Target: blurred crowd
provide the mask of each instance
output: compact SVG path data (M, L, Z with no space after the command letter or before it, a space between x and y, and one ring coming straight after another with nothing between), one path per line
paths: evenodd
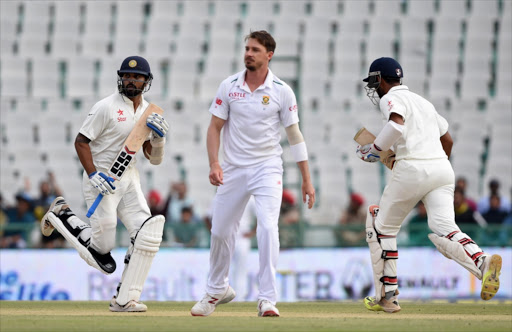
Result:
M42 237L39 228L39 223L54 199L63 194L57 183L54 175L50 172L39 185L38 195L34 197L28 194L31 190L31 183L26 179L24 187L15 197L15 203L8 207L0 193L0 248L60 248L67 247L65 240L58 232L53 232L50 237ZM500 191L499 179L492 179L488 184L488 195L476 199L466 196L467 180L461 176L456 182L454 197L454 207L456 223L474 239L493 245L512 245L512 222L511 199ZM153 215L160 214L166 216L166 232L164 232L164 242L167 247L209 247L209 232L211 228L210 211L200 211L195 207L193 198L189 196L186 182L179 181L171 183L166 197L156 190L150 190L147 195L147 201ZM365 232L366 209L370 202L366 202L364 197L361 193L351 192L346 207L341 209L340 217L333 229L336 246L341 247L361 246L366 245ZM279 223L279 232L281 249L302 247L305 231L312 226L302 219L297 199L292 191L284 188ZM418 246L431 245L427 236L429 232L427 211L420 201L413 212L407 217L402 226L404 230L398 239L403 245ZM256 216L253 213L249 235L254 236L257 223Z

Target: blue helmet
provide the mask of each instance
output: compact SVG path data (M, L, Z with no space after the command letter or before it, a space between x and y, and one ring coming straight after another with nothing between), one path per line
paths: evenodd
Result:
M120 68L117 72L120 77L125 73L135 73L144 75L149 78L153 78L150 68L149 64L145 58L138 56L130 56L125 59L122 63Z
M117 72L118 76L118 88L119 92L128 95L127 90L123 86L121 77L126 73L143 74L146 78L145 84L143 90L134 91L138 96L138 94L146 92L150 89L152 82L153 77L148 61L142 57L138 56L130 56L125 59L122 63L120 68Z
M399 79L403 78L403 71L401 66L395 59L388 57L382 57L373 61L370 67L368 77L362 80L365 82L369 82L369 86L372 76L380 76L386 78Z
M367 91L367 95L374 104L378 103L375 93L380 85L380 80L377 79L377 77L396 80L397 79L401 80L403 77L403 71L401 66L395 59L388 57L382 57L373 61L370 67L368 75L363 81L368 83L365 88Z

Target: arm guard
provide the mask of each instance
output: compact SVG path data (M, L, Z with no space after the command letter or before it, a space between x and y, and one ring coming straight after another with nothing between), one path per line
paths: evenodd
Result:
M386 151L391 148L396 141L402 136L403 128L404 130L404 125L397 124L397 123L391 120L392 121L388 121L382 130L376 138L374 144L380 148L381 150Z

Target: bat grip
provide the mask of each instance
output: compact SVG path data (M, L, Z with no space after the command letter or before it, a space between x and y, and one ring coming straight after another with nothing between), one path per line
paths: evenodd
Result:
M89 209L86 215L89 219L95 211L97 207L103 198L103 196L100 192L95 200Z

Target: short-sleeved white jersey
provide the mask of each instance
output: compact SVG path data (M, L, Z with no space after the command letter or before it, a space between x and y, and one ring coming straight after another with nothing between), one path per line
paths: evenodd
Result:
M396 154L396 160L407 159L432 159L447 158L440 141L440 137L444 135L448 130L448 123L442 116L438 114L433 105L426 99L410 91L407 86L402 85L391 88L380 100L380 109L386 122L387 122L391 113L396 113L402 116L404 120L404 129L402 135L394 145L394 150Z
M224 80L220 85L215 98L210 108L210 113L226 121L223 130L223 139L224 161L230 164L240 167L249 167L273 158L280 157L283 151L280 145L281 136L279 130L281 124L286 127L299 122L297 104L295 95L290 87L275 76L269 69L265 82L252 93L245 81L246 70L231 76Z
M142 101L135 113L133 106L133 101L117 92L115 93L99 101L92 107L79 132L91 140L89 144L91 151L94 165L98 169L108 170L117 155L121 149L126 139L142 114L149 105L142 96ZM132 164L136 163L135 159Z

